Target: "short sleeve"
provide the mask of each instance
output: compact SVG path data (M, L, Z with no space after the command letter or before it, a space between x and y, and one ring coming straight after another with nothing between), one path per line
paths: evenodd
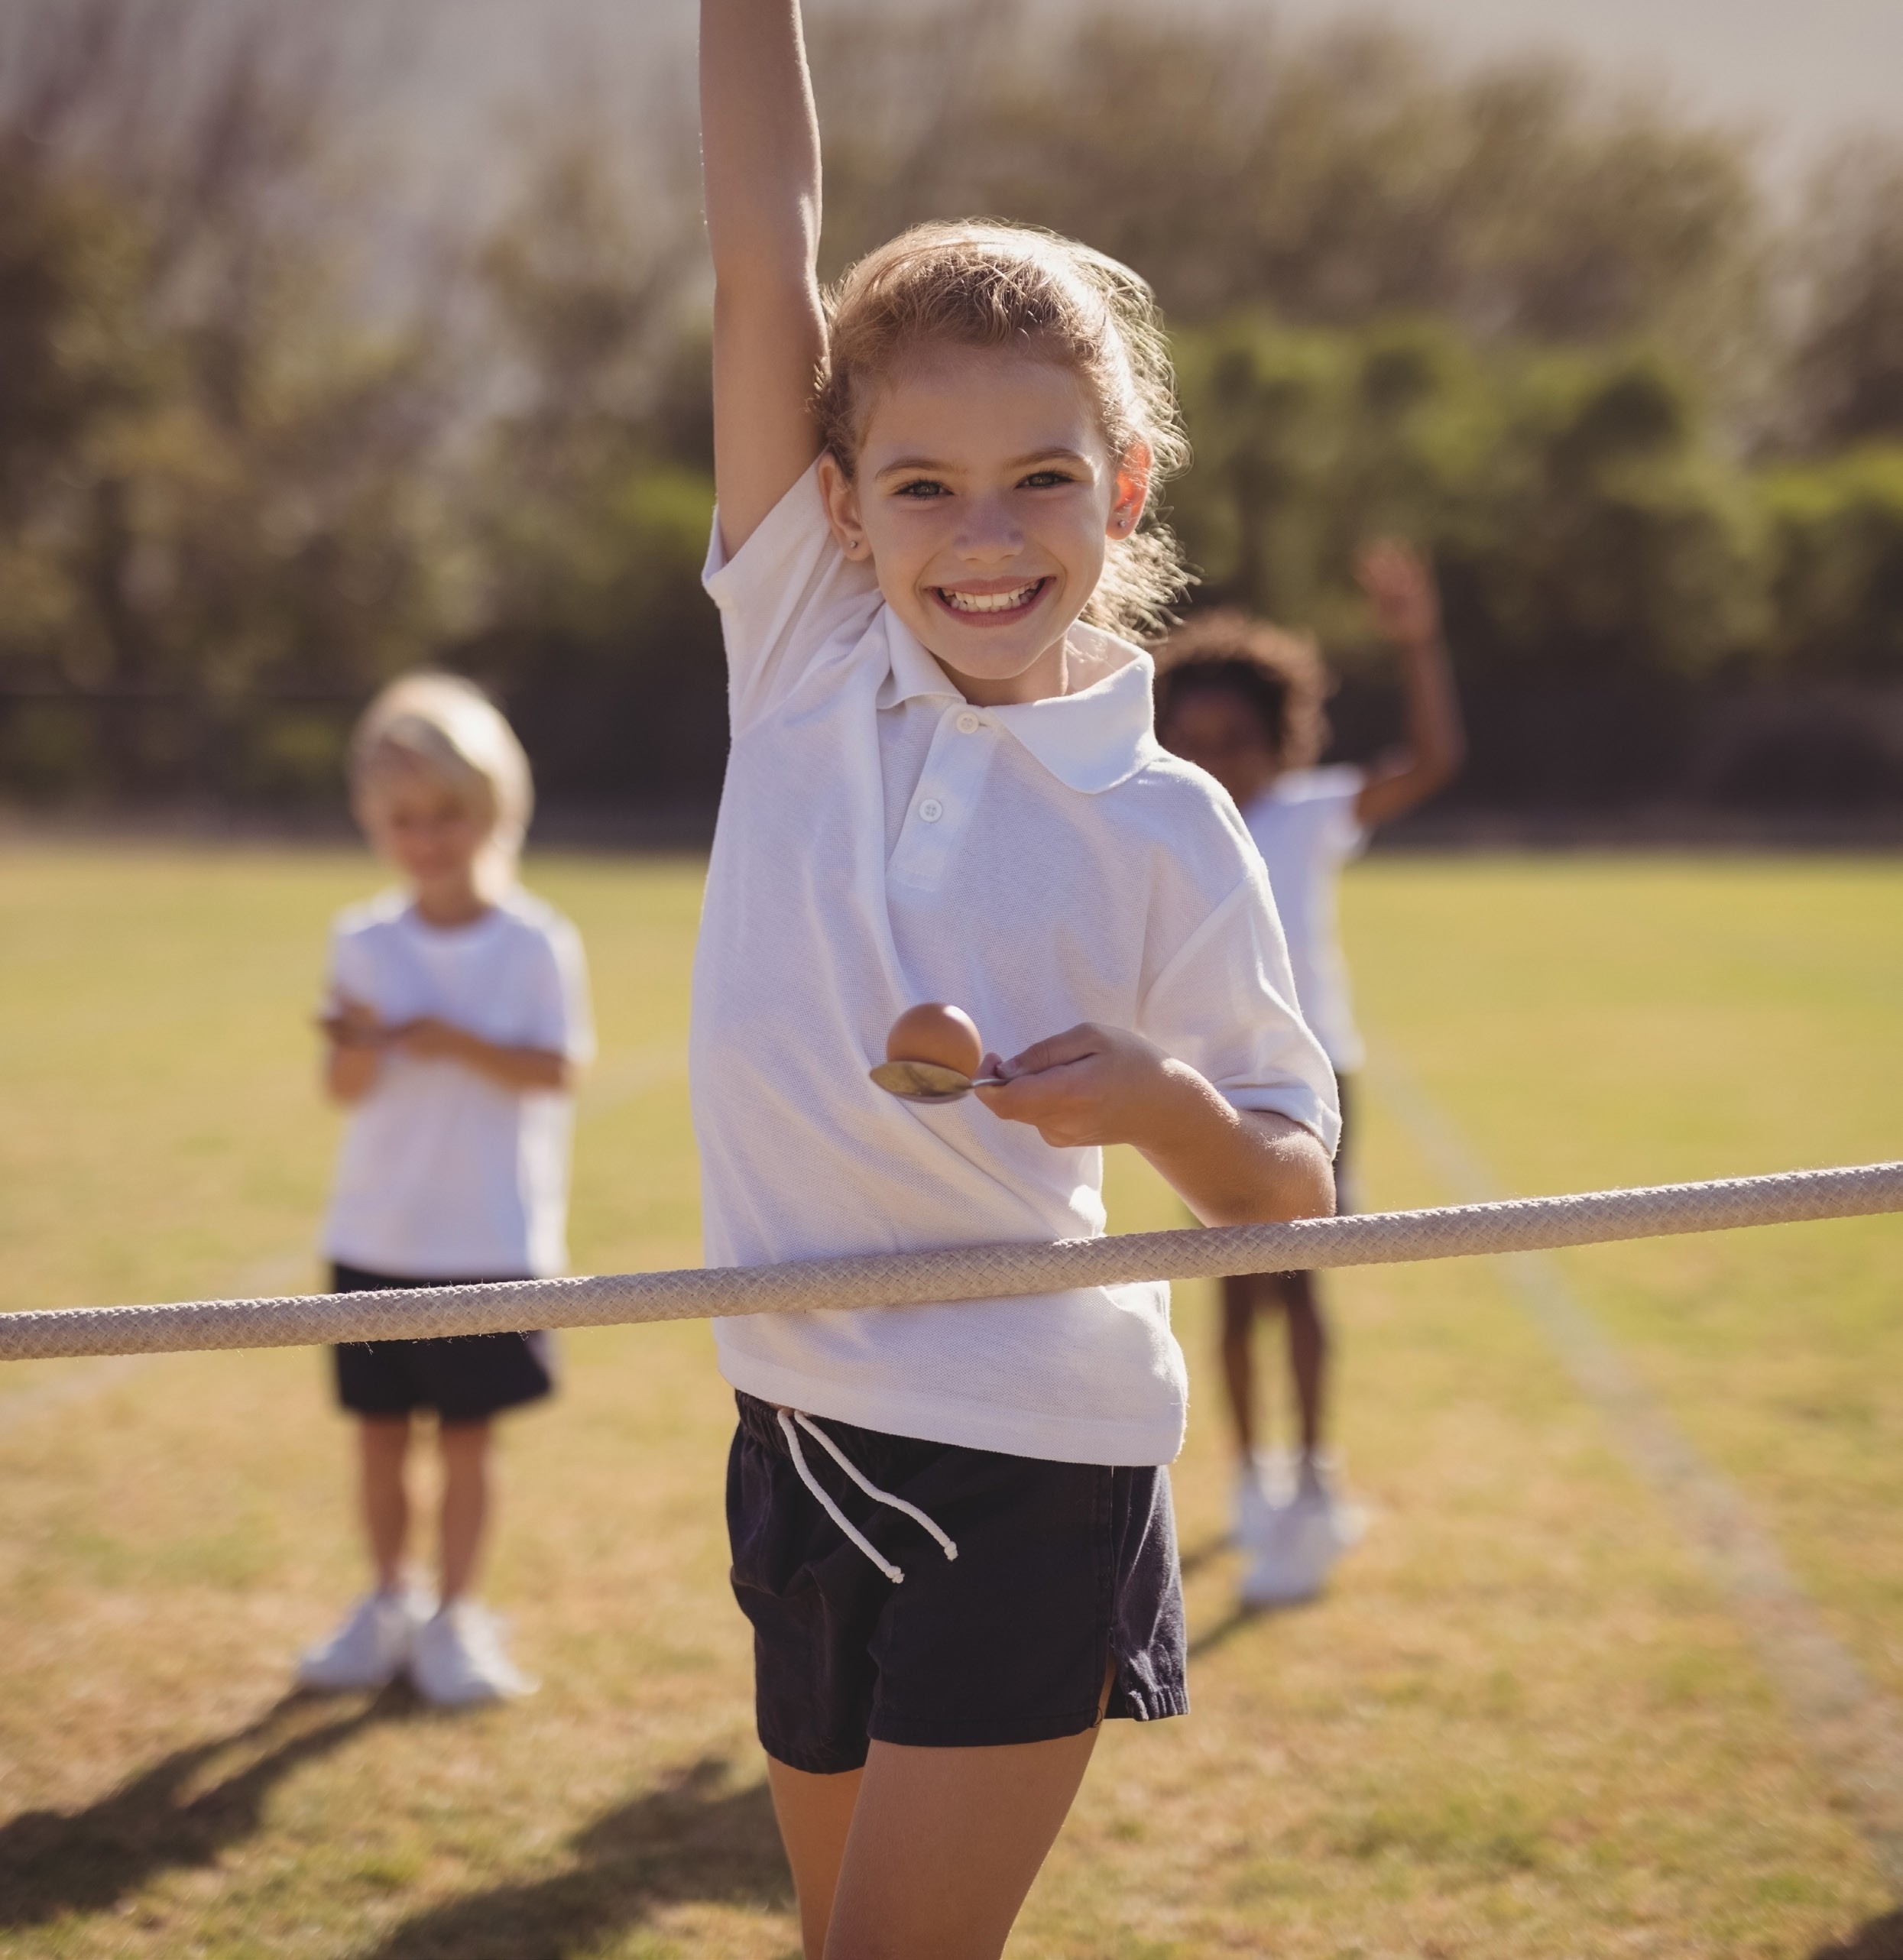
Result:
M855 641L870 624L881 601L871 567L846 559L825 518L816 459L733 556L725 556L716 511L702 582L721 613L728 669L730 711L736 734L784 697L822 648L843 634Z
M1367 779L1366 771L1356 766L1342 765L1316 771L1318 791L1315 799L1323 813L1321 829L1323 847L1328 859L1338 867L1357 857L1366 849L1370 833L1357 814L1360 796Z
M1172 1057L1195 1067L1234 1107L1285 1115L1311 1130L1332 1155L1339 1142L1340 1116L1334 1072L1322 1048L1300 1016L1286 948L1265 873L1254 867L1208 916L1153 980L1143 1003L1137 1030Z
M596 1048L585 958L579 934L566 919L557 919L538 935L528 1008L526 1045L558 1052L578 1066L592 1061Z

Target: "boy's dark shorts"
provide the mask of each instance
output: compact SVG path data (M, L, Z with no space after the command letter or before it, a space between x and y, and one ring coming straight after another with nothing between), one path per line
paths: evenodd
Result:
M482 1421L504 1411L548 1396L554 1385L553 1344L548 1333L537 1331L410 1340L394 1339L341 1344L332 1349L339 1401L345 1409L364 1417L394 1417L430 1408L445 1424ZM384 1275L339 1263L332 1268L332 1291L352 1292L480 1282L472 1279L438 1280Z
M906 1577L895 1586L841 1532L799 1478L773 1406L741 1393L726 1492L734 1594L754 1628L757 1719L761 1745L778 1761L815 1774L848 1772L864 1764L870 1741L939 1747L1023 1744L1079 1734L1096 1725L1107 1671L1112 1674L1107 1715L1148 1720L1187 1712L1183 1613L1169 1476L1165 1467L1117 1468L1049 1462L901 1437L828 1420L820 1425L870 1482L924 1510L958 1545L955 1562L916 1521L864 1495L808 1433L800 1436L806 1464L850 1520Z

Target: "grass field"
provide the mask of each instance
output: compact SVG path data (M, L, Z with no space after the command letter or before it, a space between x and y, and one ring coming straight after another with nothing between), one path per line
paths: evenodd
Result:
M342 1484L345 1437L308 1352L16 1367L0 1386L0 1955L375 1955L402 1960L788 1955L793 1923L751 1725L745 1630L726 1592L718 1485L729 1413L702 1328L575 1336L562 1401L511 1431L508 1505L492 1588L544 1690L521 1707L445 1719L407 1699L288 1699L286 1664L360 1583ZM1010 1949L1015 1960L1653 1956L1809 1959L1869 1929L1860 1955L1886 1953L1877 1865L1803 1748L1720 1592L1490 1268L1464 1262L1344 1276L1343 1430L1351 1480L1376 1521L1328 1600L1298 1614L1239 1619L1202 1290L1178 1301L1199 1391L1177 1488L1195 1654L1189 1719L1113 1729ZM1903 1155L1903 867L1878 860L1551 859L1376 859L1350 880L1347 921L1369 1023L1516 1190L1549 1190ZM369 876L347 855L13 848L0 869L0 1307L301 1287L335 1130L315 1098L308 1020L328 914ZM1903 1699L1902 1227L1873 1220L1576 1252L1567 1272L1685 1433L1738 1485L1867 1674ZM697 1223L683 1058L696 865L554 857L532 876L585 930L605 1045L579 1132L574 1249L584 1269L692 1262ZM1377 1101L1363 1104L1363 1202L1437 1202L1436 1173ZM1170 1197L1126 1161L1113 1184L1120 1228L1178 1222Z

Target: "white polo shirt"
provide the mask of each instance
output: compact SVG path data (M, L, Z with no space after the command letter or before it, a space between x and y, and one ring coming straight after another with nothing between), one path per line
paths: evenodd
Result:
M1154 740L1147 657L1110 636L1075 629L1104 669L1096 684L1064 698L996 708L969 705L883 600L871 571L843 557L825 524L814 470L800 479L730 562L715 532L705 581L723 615L734 740L712 857L695 975L691 1064L708 1262L731 1265L876 1250L1096 1236L1104 1229L1100 1151L1054 1148L971 1099L937 1107L894 1100L866 1080L896 1014L919 1000L949 1000L973 1014L989 1046L1007 1055L1086 1019L1135 1029L1197 1068L1239 1108L1283 1112L1334 1148L1338 1123L1328 1061L1298 1017L1283 940L1260 860L1226 797ZM1162 1463L1182 1446L1186 1378L1162 1284L1004 1300L721 1320L715 1326L722 1372L736 1387L774 1404L909 1437L1050 1459L1108 1464Z
M1362 1066L1365 1051L1353 1017L1348 973L1339 937L1337 889L1342 867L1366 850L1368 833L1356 812L1366 772L1355 766L1332 766L1285 772L1243 812L1243 821L1263 858L1288 946L1298 1003L1334 1068L1344 1074Z
M413 1057L399 1050L384 1056L370 1092L351 1110L341 1142L322 1246L329 1259L390 1277L443 1279L547 1276L564 1270L573 1096L562 1091L513 1091L453 1060ZM553 908L517 888L470 924L446 928L425 923L406 894L395 892L344 911L333 928L326 1009L334 1012L342 996L372 1006L387 1024L433 1016L501 1045L543 1048L582 1064L592 1057L594 1042L582 944L573 925Z

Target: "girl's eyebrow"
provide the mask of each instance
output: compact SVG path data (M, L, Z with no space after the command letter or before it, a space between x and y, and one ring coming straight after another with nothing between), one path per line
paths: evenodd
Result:
M1012 469L1023 469L1040 463L1065 462L1084 468L1089 468L1089 458L1083 453L1063 445L1056 445L1033 452L1013 460L1007 467Z
M1088 468L1090 460L1082 453L1062 445L1032 452L1006 462L1007 470L1022 470L1042 463L1061 461ZM922 474L939 475L957 473L955 467L926 456L900 458L877 471L874 478L876 482L900 474Z

